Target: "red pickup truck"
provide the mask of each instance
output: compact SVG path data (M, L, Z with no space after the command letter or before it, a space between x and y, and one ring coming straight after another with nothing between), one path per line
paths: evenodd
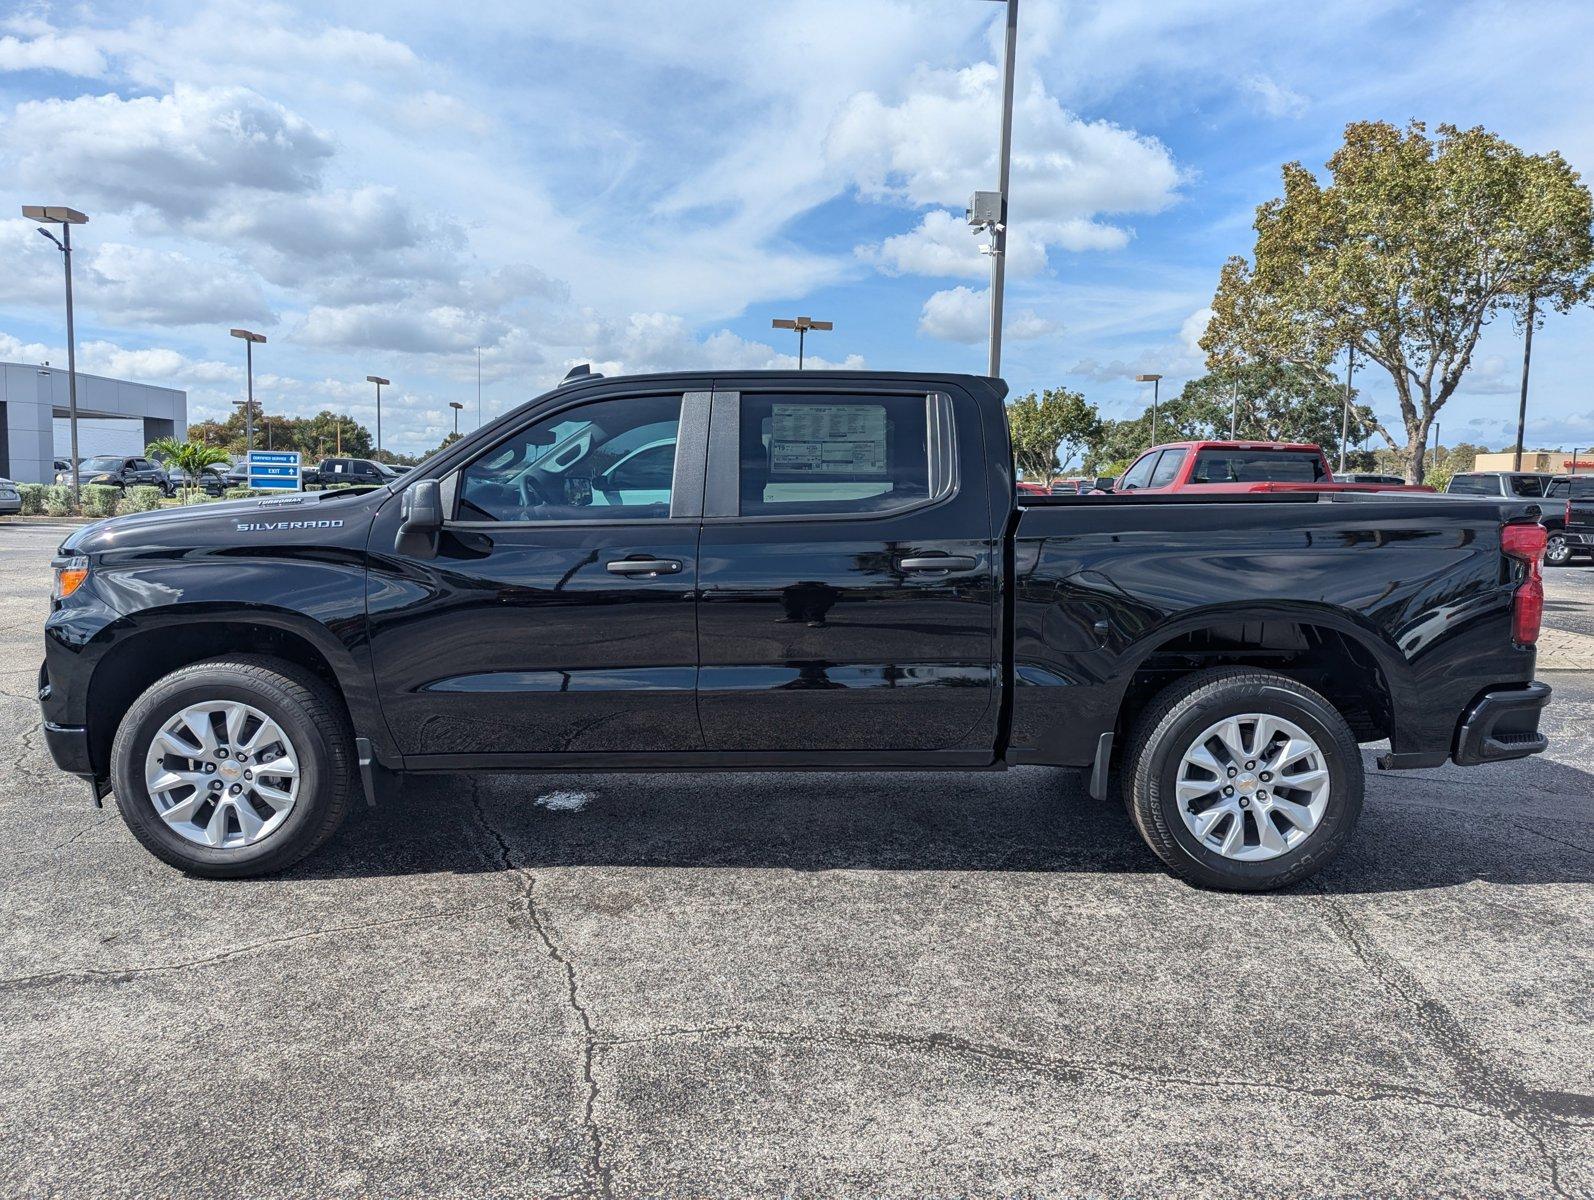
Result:
M1136 459L1115 484L1114 491L1189 492L1266 492L1299 490L1322 491L1389 491L1434 492L1429 486L1336 482L1322 449L1318 445L1247 441L1191 441L1165 444L1151 448Z

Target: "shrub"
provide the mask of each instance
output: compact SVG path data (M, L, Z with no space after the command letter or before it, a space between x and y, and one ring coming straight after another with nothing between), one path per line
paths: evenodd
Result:
M230 500L247 499L270 495L274 493L265 489L257 489L244 486L225 488L224 497Z
M49 485L42 488L41 512L50 516L71 516L72 508L71 488L65 485Z
M123 495L122 489L107 485L90 484L81 487L81 507L84 515L96 518L104 518L114 516Z
M160 508L164 493L160 487L140 485L130 488L122 506L122 511L127 512L151 511Z
M46 485L25 483L18 486L21 502L21 515L41 515L43 508L43 495Z

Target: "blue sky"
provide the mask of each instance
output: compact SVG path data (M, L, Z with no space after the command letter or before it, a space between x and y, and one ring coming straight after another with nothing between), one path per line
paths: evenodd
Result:
M886 369L983 370L986 263L960 212L970 190L995 184L998 5L977 0L530 4L332 3L315 4L11 4L0 8L0 358L63 361L58 260L17 214L20 203L68 203L91 214L78 240L79 353L84 369L187 388L193 418L220 414L242 392L241 347L226 329L250 324L271 338L257 357L257 391L272 409L307 413L332 404L374 419L367 373L389 376L383 423L390 449L418 451L440 440L458 398L474 420L479 345L487 416L541 392L577 360L614 370L786 366L795 348L769 318L809 314L837 323L809 345L822 360ZM1016 391L1068 384L1120 417L1146 402L1134 373L1160 370L1172 389L1202 368L1195 345L1223 258L1249 250L1253 208L1277 193L1279 164L1295 158L1319 171L1349 119L1486 124L1530 151L1560 150L1580 171L1594 167L1594 7L1585 3L1490 3L1023 0L1005 372ZM1594 313L1552 318L1535 342L1530 441L1567 447L1594 443L1594 401L1583 365ZM1469 379L1440 417L1443 439L1504 444L1514 427L1520 337L1504 323L1487 336ZM1376 408L1393 417L1388 385L1372 371L1357 378Z

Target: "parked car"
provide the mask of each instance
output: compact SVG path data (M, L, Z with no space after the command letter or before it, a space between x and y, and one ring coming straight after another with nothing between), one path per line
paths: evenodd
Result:
M325 459L314 468L315 481L326 487L361 486L382 486L396 479L399 473L381 462L370 459L336 457Z
M0 515L13 515L21 512L21 499L17 484L9 478L0 477Z
M1015 483L1015 489L1017 493L1032 495L1051 495L1050 489L1046 485L1036 481L1020 480Z
M1076 477L1056 480L1051 484L1050 493L1056 495L1069 495L1086 494L1094 487L1094 481L1086 478Z
M1594 475L1554 476L1545 487L1546 510L1542 522L1547 531L1546 562L1553 565L1567 565L1578 555L1594 555Z
M78 480L80 487L92 484L113 486L124 489L135 486L157 486L168 496L174 492L166 471L160 464L142 456L98 455L82 461L78 469ZM71 472L63 469L56 477L56 484L71 485Z
M1336 482L1322 449L1314 444L1235 441L1191 441L1160 445L1143 452L1116 482L1113 491L1166 492L1231 492L1303 490L1322 491L1416 491L1433 493L1433 487Z
M223 494L228 484L223 468L218 465L204 468L195 486L204 491L207 495L218 496ZM174 490L191 486L188 473L180 467L167 466L168 478Z
M1446 487L1446 494L1457 494L1527 498L1544 496L1546 485L1555 477L1550 473L1503 471L1471 471L1454 474Z
M731 371L573 381L453 444L395 483L125 516L71 533L61 546L38 692L54 761L114 797L133 834L159 858L198 875L227 878L280 870L323 844L358 797L379 804L393 775L414 772L755 768L963 769L1042 763L1083 768L1100 799L1116 766L1133 823L1171 870L1202 886L1259 891L1308 877L1336 855L1354 827L1364 795L1360 743L1388 739L1384 770L1516 759L1546 748L1537 726L1550 689L1532 679L1543 599L1539 504L1348 491L1016 496L1001 381L959 375Z

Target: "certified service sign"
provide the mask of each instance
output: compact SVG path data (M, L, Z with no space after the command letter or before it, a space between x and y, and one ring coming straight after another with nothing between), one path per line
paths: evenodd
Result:
M247 460L248 487L259 489L299 490L301 486L301 457L299 452L250 451Z

